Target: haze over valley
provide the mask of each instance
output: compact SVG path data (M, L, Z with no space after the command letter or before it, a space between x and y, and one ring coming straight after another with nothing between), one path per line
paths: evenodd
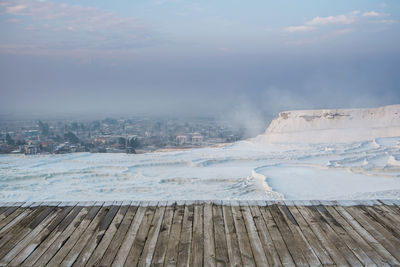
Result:
M400 0L282 1L208 1L152 0L146 1L70 0L1 0L0 9L0 201L63 201L71 198L75 201L213 199L353 199L400 198L400 131Z
M352 110L335 110L289 111L282 113L271 123L265 133L254 138L219 147L209 147L167 152L156 152L141 154L121 154L77 153L57 155L0 155L1 198L6 201L16 200L21 201L63 201L72 197L78 200L159 200L260 199L357 199L400 198L400 104L376 109ZM354 134L361 130L364 135ZM355 127L348 127L349 121ZM339 126L346 125L346 129ZM350 135L353 139L348 141Z

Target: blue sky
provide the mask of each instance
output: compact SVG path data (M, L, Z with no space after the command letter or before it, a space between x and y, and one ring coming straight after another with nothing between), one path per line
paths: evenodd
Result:
M67 1L1 0L0 5L0 94L0 113L27 112L48 113L61 112L168 113L189 113L199 114L232 113L232 107L272 114L283 109L375 106L400 102L400 1L260 1L194 1L172 0L129 1L81 0Z

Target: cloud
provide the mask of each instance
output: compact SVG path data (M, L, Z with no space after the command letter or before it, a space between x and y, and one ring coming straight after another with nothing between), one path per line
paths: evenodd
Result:
M314 27L303 25L299 25L301 26L291 26L284 28L285 31L292 32L305 32L312 31L316 28Z
M390 19L386 20L380 20L374 21L375 23L390 24L400 23L400 20Z
M155 33L150 26L146 24L141 20L135 17L125 17L119 16L111 12L91 7L86 7L78 5L72 5L47 1L23 0L3 0L0 6L0 13L4 13L12 16L15 20L23 18L29 26L24 28L26 30L36 29L41 38L37 38L30 40L27 38L19 44L23 46L23 42L32 45L48 49L84 49L88 50L99 49L131 49L151 45L155 38ZM24 36L24 32L18 32L17 34Z
M6 0L2 5L4 8L4 12L10 15L19 16L23 16L38 20L52 20L56 23L61 23L66 24L66 27L75 25L81 28L97 30L113 27L122 27L126 29L136 29L143 28L144 24L134 17L121 17L116 15L111 12L105 11L95 8L89 7L85 7L77 5L59 4L47 1L42 2L33 0Z
M344 15L346 14L343 14L335 16L320 17L318 16L309 21L304 24L316 26L322 25L333 24L346 24L346 25L354 23L356 20L354 16Z
M20 23L21 21L22 20L15 18L11 18L13 19L8 19L7 22L12 23Z
M17 5L13 6L10 6L6 7L6 13L11 14L17 14L21 11L25 9L27 7L24 5Z
M315 17L311 20L307 21L302 25L285 27L284 30L290 32L307 32L315 30L319 27L327 25L348 25L352 24L357 21L357 17L360 13L360 12L356 10L346 14L342 14L334 16L329 16L323 17L319 16Z
M346 14L342 14L322 17L320 16L315 17L311 20L307 21L302 25L285 27L284 30L290 32L306 32L310 31L315 30L321 27L325 27L331 25L340 25L348 27L350 25L364 21L369 20L374 23L385 23L390 24L397 23L398 20L389 19L385 20L373 20L374 18L381 17L385 17L390 16L389 14L376 12L377 11L372 11L361 13L358 9L353 11ZM347 29L343 29L344 34L350 31ZM354 32L354 29L350 30Z
M380 17L389 16L389 14L384 13L380 13L373 11L369 11L371 12L365 12L361 15L364 17Z

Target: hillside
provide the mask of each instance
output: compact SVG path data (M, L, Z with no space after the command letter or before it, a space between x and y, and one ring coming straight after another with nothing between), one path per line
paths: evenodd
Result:
M294 143L339 143L369 140L381 137L389 137L400 136L400 105L391 105L377 108L359 109L342 109L320 110L301 110L281 112L270 124L265 133L255 138L256 141L272 143L281 143L285 142Z

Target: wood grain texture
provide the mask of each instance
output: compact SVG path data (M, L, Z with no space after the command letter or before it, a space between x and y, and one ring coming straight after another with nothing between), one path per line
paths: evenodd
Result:
M400 266L400 201L394 200L339 201L214 201L199 201L157 202L153 201L137 202L73 202L25 203L13 202L0 204L0 266L9 266Z

